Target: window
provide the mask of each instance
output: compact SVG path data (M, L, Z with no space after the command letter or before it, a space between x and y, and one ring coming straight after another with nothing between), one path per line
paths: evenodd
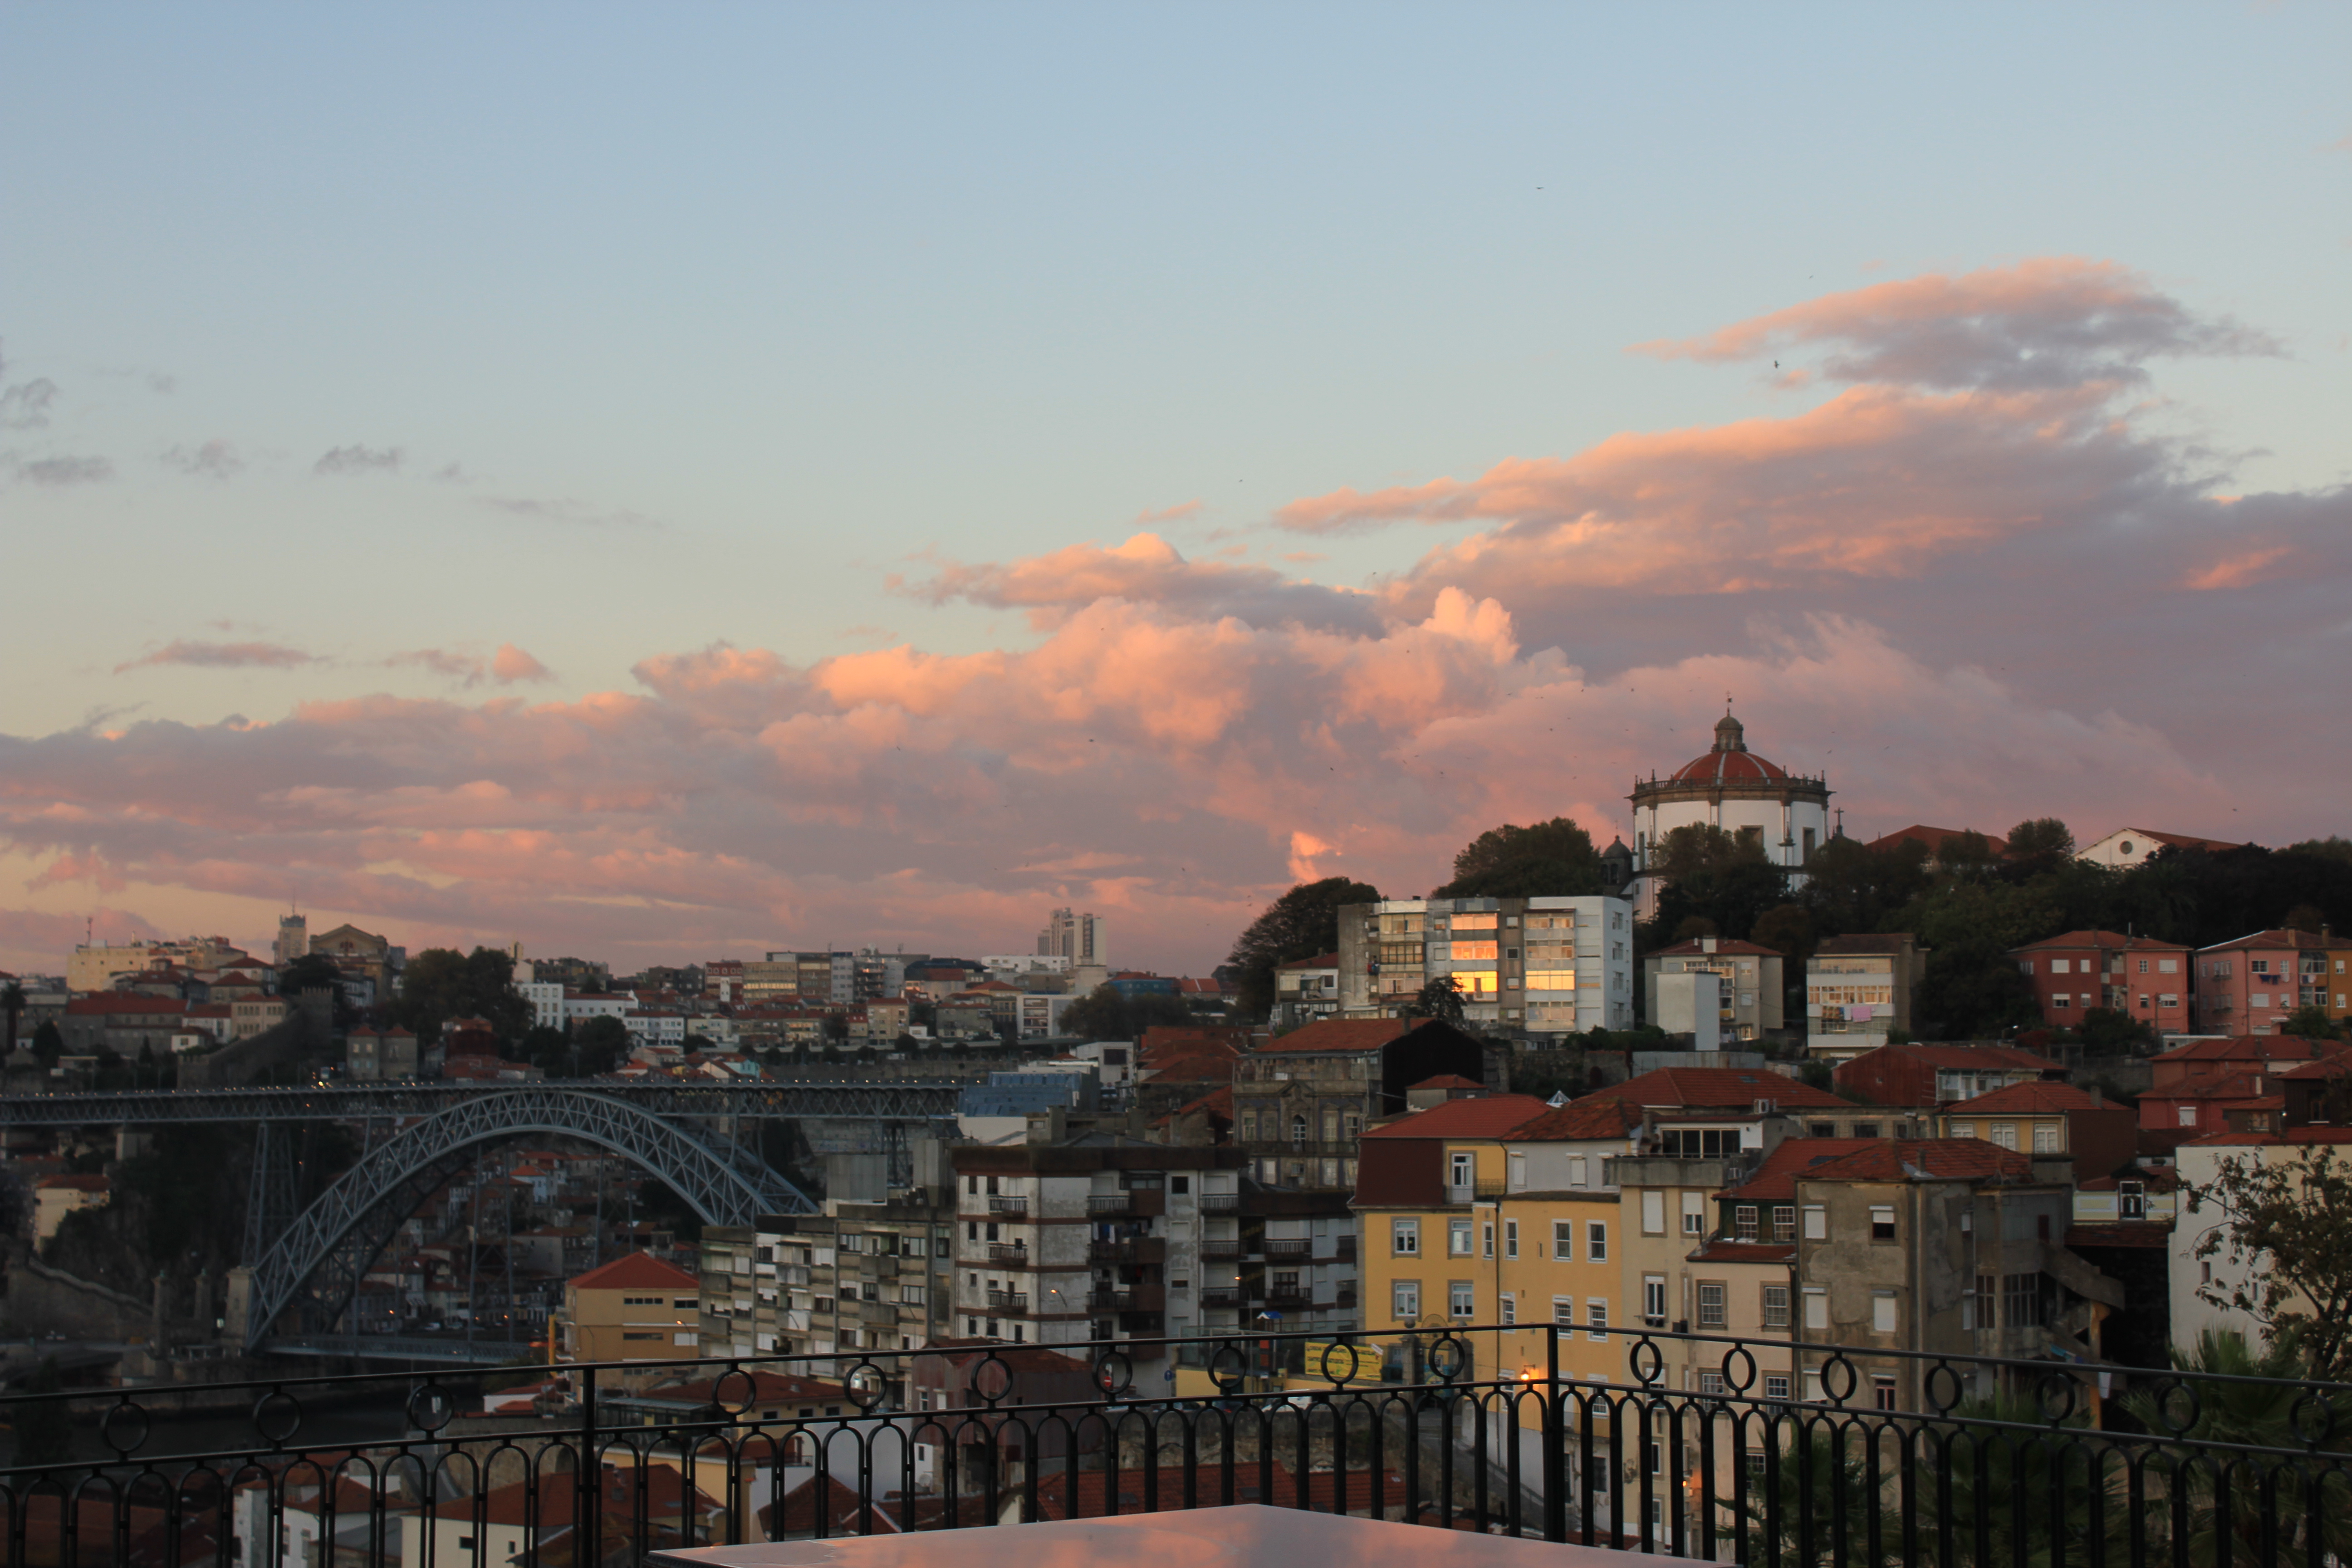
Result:
M1702 1193L1686 1192L1682 1194L1682 1231L1685 1236L1695 1237L1704 1237L1706 1231L1706 1199Z
M2161 994L2158 998L2158 1005L2164 1009L2176 1009L2179 1006L2178 994ZM2338 1005L2342 1006L2342 998L2339 993Z
M1790 1395L1790 1380L1786 1374L1768 1374L1763 1379L1764 1396L1769 1400L1786 1401ZM1759 1460L1764 1457L1759 1453L1750 1457Z
M1469 1188L1475 1185L1475 1156L1467 1152L1457 1151L1451 1154L1449 1160L1449 1184L1456 1188Z
M2036 1122L2032 1129L2032 1151L2036 1153L2055 1153L2061 1152L2061 1126L2054 1122Z
M1660 1152L1664 1156L1681 1158L1728 1158L1738 1156L1741 1147L1741 1135L1738 1129L1665 1130L1660 1136Z
M1882 1411L1893 1411L1897 1408L1896 1396L1896 1380L1892 1374L1874 1373L1872 1378L1874 1406Z
M2178 1124L2184 1127L2192 1127L2198 1125L2198 1106L2191 1102L2181 1102L2177 1107Z
M1588 1299L1587 1307L1588 1339L1603 1340L1607 1339L1608 1317L1608 1305L1605 1299Z
M1528 1156L1523 1152L1514 1152L1509 1154L1507 1162L1507 1178L1509 1190L1515 1192L1526 1191L1527 1185Z
M1789 1287L1785 1285L1766 1285L1761 1288L1760 1313L1762 1327L1785 1329L1790 1323L1790 1310Z
M1392 1255L1401 1257L1420 1255L1420 1221L1414 1218L1394 1218L1391 1222Z
M2064 958L2052 958L2050 962L2050 973L2056 974L2067 973L2071 972L2071 961Z
M2145 1184L2138 1182L2125 1182L2118 1184L2118 1214L2120 1218L2130 1220L2146 1218L2146 1195Z
M1721 1330L1727 1326L1726 1299L1727 1287L1720 1281L1700 1281L1697 1286L1698 1324L1701 1330Z
M1858 1121L1853 1125L1853 1135L1857 1138L1874 1139L1881 1135L1880 1124L1874 1121Z
M1826 1292L1822 1288L1808 1287L1803 1289L1804 1310L1804 1328L1809 1331L1827 1329L1829 1325Z
M1519 1256L1519 1221L1513 1219L1505 1222L1504 1230L1505 1258L1517 1259Z
M1575 1252L1574 1222L1557 1219L1553 1224L1552 1256L1559 1261L1572 1261Z
M1309 1124L1304 1114L1293 1114L1290 1123L1290 1140L1295 1147L1302 1147L1309 1141Z
M1587 1223L1587 1259L1591 1262L1598 1263L1606 1261L1608 1253L1606 1224L1595 1221Z
M2010 1327L2034 1327L2042 1324L2042 1303L2038 1274L2024 1273L2002 1276L2004 1325Z
M1420 1286L1418 1280L1393 1280L1391 1287L1391 1306L1392 1317L1401 1323L1411 1323L1420 1316Z
M1456 1319L1466 1320L1475 1316L1475 1286L1473 1281L1455 1280L1448 1282L1448 1314Z
M1723 1373L1719 1371L1702 1371L1698 1375L1698 1392L1703 1395L1723 1396L1727 1392L1727 1386Z
M1663 1275L1646 1275L1643 1281L1643 1316L1645 1323L1652 1326L1663 1326L1666 1320L1667 1303L1667 1280Z
M2014 1151L2018 1148L2018 1135L2016 1123L2008 1121L1998 1121L1989 1124L1989 1141L2000 1148Z
M1873 1295L1872 1325L1874 1333L1891 1334L1897 1331L1897 1301L1892 1293L1877 1292Z
M1736 1205L1734 1210L1736 1233L1739 1240L1751 1242L1757 1240L1759 1236L1759 1207L1751 1204Z
M1895 1208L1891 1205L1873 1205L1870 1211L1872 1240L1876 1241L1892 1241L1895 1236Z
M1506 1324L1515 1324L1517 1321L1516 1309L1516 1295L1512 1293L1504 1293L1499 1298L1499 1321Z
M1808 1124L1808 1136L1815 1138L1828 1138L1835 1135L1835 1126L1834 1122L1815 1121Z
M2049 1005L2053 1010L2070 1010L2072 1004L2071 996L2066 994L2053 994L2049 998Z
M1783 1243L1793 1241L1795 1237L1795 1211L1793 1205L1777 1205L1772 1209L1772 1234L1775 1242Z
M1826 1213L1824 1205L1810 1205L1803 1207L1803 1234L1805 1238L1811 1240L1826 1239Z
M1569 1160L1569 1181L1571 1187L1584 1187L1588 1185L1586 1156L1571 1155Z
M1189 1175L1174 1175L1170 1178L1170 1190L1171 1194L1189 1194Z
M1472 1250L1472 1222L1467 1219L1455 1219L1448 1223L1448 1255L1454 1257L1469 1257Z
M1491 1260L1495 1256L1495 1225L1491 1220L1482 1223L1481 1231L1481 1257Z
M1655 1189L1644 1189L1642 1194L1642 1227L1644 1235L1664 1235L1665 1227L1664 1193Z
M1995 1310L1996 1278L1990 1274L1978 1274L1975 1280L1973 1328L1989 1331L1996 1327Z
M1555 1296L1552 1300L1554 1324L1561 1327L1573 1328L1576 1322L1575 1303L1573 1297Z

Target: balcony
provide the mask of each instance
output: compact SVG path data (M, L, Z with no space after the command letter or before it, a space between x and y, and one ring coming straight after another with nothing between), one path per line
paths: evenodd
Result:
M992 1243L987 1245L987 1255L989 1262L1010 1264L1025 1268L1029 1261L1029 1251L1024 1244Z
M1313 1245L1311 1239L1269 1239L1263 1240L1261 1245L1264 1257L1269 1260L1302 1260L1312 1258Z
M860 1321L887 1324L895 1323L898 1316L898 1303L879 1300L860 1300L857 1305Z
M1309 1287L1301 1286L1273 1286L1266 1289L1265 1300L1267 1306L1276 1309L1301 1309L1312 1306L1315 1302Z
M1114 1266L1160 1265L1164 1261L1167 1244L1165 1238L1146 1237L1110 1240L1095 1240L1088 1245L1088 1261L1093 1264Z
M1199 1255L1203 1261L1237 1261L1242 1257L1242 1244L1237 1240L1202 1241L1199 1246Z
M1087 1200L1087 1213L1091 1217L1125 1215L1131 1212L1131 1193L1122 1192L1115 1194L1089 1195Z
M1357 1237L1351 1234L1336 1238L1335 1260L1342 1262L1354 1262L1358 1254Z
M1198 1195L1197 1202L1199 1212L1208 1215L1227 1215L1238 1213L1240 1205L1239 1194L1234 1193L1204 1193Z
M1244 1293L1238 1287L1223 1286L1202 1289L1198 1293L1201 1306L1205 1310L1232 1310L1239 1308L1244 1303Z
M1015 1292L998 1289L992 1289L985 1292L987 1305L991 1310L1027 1313L1030 1298L1026 1292Z
M993 1215L1025 1216L1028 1211L1028 1199L1019 1196L991 1196L987 1202L987 1212Z

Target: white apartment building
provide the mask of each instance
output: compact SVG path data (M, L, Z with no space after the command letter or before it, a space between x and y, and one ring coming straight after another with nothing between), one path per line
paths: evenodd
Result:
M1430 980L1451 976L1462 993L1468 1021L1542 1036L1633 1026L1633 902L1626 899L1589 895L1510 899L1395 900L1343 908L1339 919L1339 998L1340 1017L1361 1018L1399 1016Z

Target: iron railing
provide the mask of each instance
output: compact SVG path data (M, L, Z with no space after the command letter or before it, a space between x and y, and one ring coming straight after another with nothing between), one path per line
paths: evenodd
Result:
M679 1546L920 1530L1255 1502L1779 1568L2327 1568L2352 1559L2352 1385L1615 1329L1500 1324L1341 1336L1291 1332L1054 1346L1091 1364L1095 1394L1039 1396L1034 1355L970 1348L510 1369L527 1383L506 1415L470 1415L479 1374L443 1371L0 1396L14 1450L0 1476L0 1536L8 1563L603 1563Z

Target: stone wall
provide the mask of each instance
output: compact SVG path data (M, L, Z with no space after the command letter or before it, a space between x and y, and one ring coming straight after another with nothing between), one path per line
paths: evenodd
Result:
M56 1269L28 1256L14 1264L9 1273L6 1315L18 1332L37 1335L56 1331L73 1339L129 1340L148 1338L153 1328L153 1303Z

